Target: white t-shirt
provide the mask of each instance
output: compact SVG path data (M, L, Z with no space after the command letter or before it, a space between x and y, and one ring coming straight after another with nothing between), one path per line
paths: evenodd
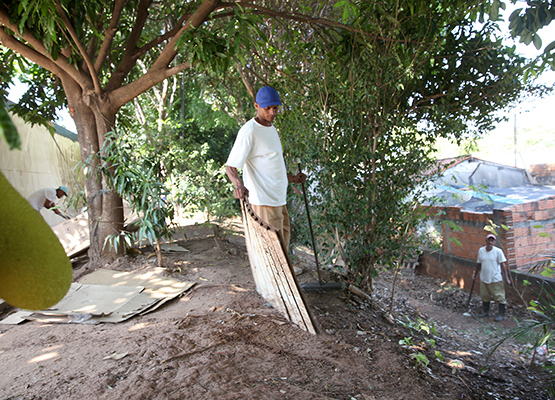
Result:
M50 188L45 188L39 190L35 192L29 196L28 200L31 205L35 210L39 211L44 208L44 204L47 199L52 202L55 202L57 199L56 189Z
M250 204L276 207L285 205L288 181L281 143L277 130L274 126L267 127L260 124L253 118L246 123L239 131L236 140L227 160L226 165L243 170L243 182L249 193L249 200Z
M505 256L502 250L494 246L493 246L491 251L487 251L485 246L479 249L478 255L477 262L481 264L480 280L485 283L488 284L501 281L503 280L500 264L507 261Z

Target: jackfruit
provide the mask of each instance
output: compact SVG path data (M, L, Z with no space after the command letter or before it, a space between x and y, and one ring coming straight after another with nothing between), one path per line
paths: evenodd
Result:
M72 265L57 237L39 213L20 195L0 171L0 298L15 307L31 310L40 310L53 306L63 298L69 289L72 279Z

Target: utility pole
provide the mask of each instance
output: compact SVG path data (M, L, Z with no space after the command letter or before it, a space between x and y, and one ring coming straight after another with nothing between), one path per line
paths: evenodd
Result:
M516 116L516 112L514 115L514 164L516 168L517 166L517 152L518 154L517 147L517 127Z

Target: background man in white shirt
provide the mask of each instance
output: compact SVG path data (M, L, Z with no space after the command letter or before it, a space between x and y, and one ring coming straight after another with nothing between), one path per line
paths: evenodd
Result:
M61 186L56 189L48 188L40 189L29 196L28 200L31 205L35 210L39 211L43 208L51 209L53 211L57 214L66 219L69 219L69 217L62 213L59 209L55 208L57 199L61 198L68 195L68 190L66 186Z
M490 303L493 299L498 305L499 313L495 320L498 322L503 320L505 316L506 304L504 281L505 280L507 285L511 285L510 275L508 271L507 260L502 250L493 245L497 238L493 233L486 236L486 246L479 248L477 261L479 265L475 275L480 271L480 291L483 304L483 312L477 316L481 318L489 317Z

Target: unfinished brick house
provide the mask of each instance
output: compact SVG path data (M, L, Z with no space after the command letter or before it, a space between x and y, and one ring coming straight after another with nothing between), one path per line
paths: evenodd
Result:
M442 249L437 251L425 251L421 257L418 269L425 274L445 279L467 290L471 287L473 271L477 268L476 258L479 248L485 245L486 225L495 228L498 238L497 244L506 254L516 287L520 294L512 289L507 292L509 298L518 302L523 292L526 300L534 297L534 284L525 291L521 281L525 279L535 284L542 284L540 277L532 278L527 274L531 267L555 257L555 187L537 185L533 177L525 170L484 161L468 156L444 162L447 167L429 194L444 200L444 205L432 207L431 212L435 226L442 239ZM475 285L475 292L479 293L479 285ZM510 227L506 231L503 226Z
M530 166L530 172L538 184L545 185L550 185L555 186L555 163L544 163L542 164L536 164Z

